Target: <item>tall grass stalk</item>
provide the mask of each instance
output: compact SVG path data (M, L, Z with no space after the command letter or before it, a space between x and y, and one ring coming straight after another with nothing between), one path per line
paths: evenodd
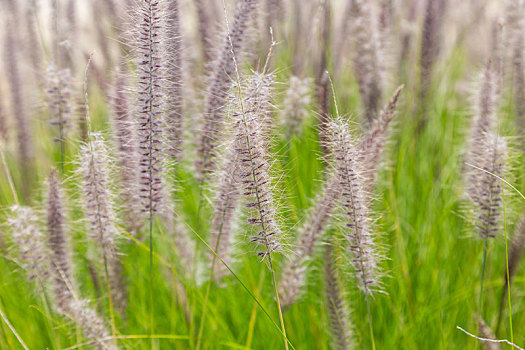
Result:
M505 245L506 269L507 287L507 291L508 295L507 295L509 311L509 326L511 335L510 339L512 343L514 342L513 333L512 315L511 294L511 286L510 281L509 264L508 241L507 231L506 216L506 206L505 201L504 190L502 190L502 196L503 218L504 223ZM503 181L501 185L503 189Z
M273 266L271 254L273 250L274 243L270 243L268 240L268 236L264 234L264 238L266 250L264 256L268 258L268 263L273 282L275 295L281 328L281 329L286 350L288 350L288 343L282 310L279 299L279 294ZM226 13L226 8L224 0L223 1L224 9L229 42L236 75L242 120L245 130L248 130L248 127L246 117L246 113L244 108L242 87L239 69L237 63L233 44L230 33L229 24ZM264 233L267 229L265 226L265 220L262 216L263 211L262 207L261 198L259 198L259 192L255 190L256 201L261 217L260 218L261 228ZM248 135L246 135L246 142L250 163L253 159L250 143L250 139ZM263 71L264 75L267 68L268 62L271 55L274 43L272 34L272 42ZM257 183L257 179L254 168L252 170L252 175L254 183Z
M90 115L88 87L88 78L89 68L92 61L92 54L88 60L85 70L84 83L84 87L85 119L87 130L87 141L92 164L97 164L94 158L95 152L93 144L94 141L93 136ZM113 302L108 265L107 250L105 246L103 246L103 257L105 278L105 282L107 290L108 300L108 305L110 316L112 334L114 345L117 348L117 342L116 337L117 333L116 329ZM99 197L98 181L92 181L95 188L94 190L97 206L97 210L101 212ZM98 222L98 226L102 233L104 224L103 224L101 215L97 215Z

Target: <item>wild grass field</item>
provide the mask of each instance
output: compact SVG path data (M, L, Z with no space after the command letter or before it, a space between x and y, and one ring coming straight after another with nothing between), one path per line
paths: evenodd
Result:
M525 347L525 263L522 257L525 240L524 134L525 130L525 2L521 0L307 0L1 0L0 74L0 349L500 349Z

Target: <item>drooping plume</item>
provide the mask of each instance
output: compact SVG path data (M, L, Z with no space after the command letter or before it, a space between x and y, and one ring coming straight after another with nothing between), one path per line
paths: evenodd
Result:
M367 196L364 188L363 181L368 181L363 177L361 165L358 161L358 154L356 148L353 144L346 122L339 117L330 124L336 169L342 198L345 219L346 235L349 244L348 248L351 254L351 261L359 288L367 296L380 289L380 274L379 263L381 256L378 246L374 239Z
M380 62L382 58L380 51L380 45L377 21L374 18L369 1L361 0L351 0L353 4L352 8L355 18L354 28L352 32L355 39L355 53L354 58L355 74L357 78L362 101L365 113L366 121L369 124L376 118L381 101L383 92L382 69Z
M10 208L11 213L8 219L8 224L12 229L14 241L18 247L19 257L23 267L27 272L29 281L38 280L39 283L44 284L48 278L49 272L48 268L49 258L49 252L45 242L45 237L39 228L38 217L32 208L23 206L15 205Z
M248 26L248 22L257 4L257 0L242 0L240 6L235 14L233 22L224 40L218 56L213 65L213 71L209 82L209 86L206 98L206 102L203 128L200 136L197 165L198 176L201 178L206 177L212 168L215 156L215 150L219 141L218 136L222 129L224 116L224 107L228 93L232 82L232 78L235 74L235 66L234 57L239 60L239 54L246 35L246 30Z

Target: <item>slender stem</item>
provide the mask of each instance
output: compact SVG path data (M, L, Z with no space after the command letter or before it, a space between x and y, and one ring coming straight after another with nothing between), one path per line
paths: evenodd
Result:
M283 335L285 347L286 350L288 350L288 340L286 334L286 330L283 316L280 303L278 289L274 271L271 257L271 253L268 253L269 265L273 283L277 305L281 327Z
M375 344L375 339L373 331L373 322L370 305L369 298L368 294L367 296L366 294L365 296L367 307L368 320L369 326L370 336L372 344L372 349L374 350L376 349Z
M13 198L16 204L19 205L19 202L17 194L11 174L5 158L4 150L3 149L4 145L0 142L0 155L4 171L11 191L13 196Z
M255 323L257 311L258 310L256 301L254 302L250 318L247 338L245 346L247 348L251 348L252 341L254 332ZM265 278L266 274L264 269L260 274L258 286L255 292L255 296L259 298L260 291L262 288Z
M108 265L107 256L105 252L104 253L104 261L105 275L105 279L108 296L108 304L110 315L112 333L113 339L115 346L117 346L117 340L115 336L117 335L114 312L113 299L111 290L110 279L108 269Z
M514 343L513 334L512 314L511 299L511 289L510 278L509 267L508 244L508 239L506 221L506 209L504 192L502 189L502 199L504 219L505 246L506 262L506 268L507 290L507 295L509 311L509 318L510 334L511 342ZM502 185L503 188L503 182Z
M149 228L149 275L150 312L150 335L153 336L154 332L154 300L153 295L154 291L153 284L153 237L152 233L153 225L152 215L151 202L150 204ZM154 349L154 340L152 336L151 341L151 348ZM150 191L151 193L151 188ZM150 198L151 200L151 195Z
M0 316L4 322L8 327L16 338L21 346L26 350L30 350L29 349L15 329L1 309L0 310Z
M479 309L480 317L484 318L483 317L483 288L484 278L486 266L487 251L488 245L488 238L485 238L484 241L483 258L481 274L480 281L479 305Z
M217 257L215 254L212 259L212 263L205 298L203 309L203 313L200 321L198 334L197 341L195 349L199 350L201 342L204 325L205 318L206 318L208 302L215 268ZM221 221L218 234L216 243L214 249L215 252L218 252L218 250L222 233L224 222L225 217L228 206L228 199L221 215Z

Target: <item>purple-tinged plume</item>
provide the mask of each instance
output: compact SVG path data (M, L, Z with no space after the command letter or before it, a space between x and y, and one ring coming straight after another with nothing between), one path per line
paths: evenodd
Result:
M211 32L215 24L215 21L210 13L210 12L214 10L213 6L210 6L210 0L195 0L194 3L196 7L197 11L198 25L201 41L203 60L204 62L208 62L211 60L212 50L212 42L213 36Z
M213 65L213 71L209 82L209 86L206 98L206 104L204 116L204 124L199 145L197 165L198 176L202 179L212 170L217 144L219 143L218 136L222 130L224 115L224 107L232 82L232 78L235 74L235 67L234 56L238 59L248 26L248 22L257 5L258 0L242 0L240 5L234 17L233 23L224 40L218 56Z
M474 202L477 208L477 225L480 237L486 239L494 236L501 229L500 222L502 207L502 183L500 178L503 178L505 161L507 149L505 141L498 135L491 133L487 133L485 139L483 150L485 157L484 161L481 163L481 167L484 171L477 169L481 173L477 185L477 193Z
M382 69L380 62L382 58L380 51L380 43L377 23L374 19L369 1L363 0L352 0L353 4L352 9L355 16L353 34L355 37L355 54L354 58L355 72L359 85L359 88L365 112L366 122L369 124L376 118L381 101L383 92Z
M497 340L497 338L493 330L487 324L483 319L483 318L478 315L475 315L475 317L478 321L478 325L481 339L482 338L496 340ZM495 342L484 341L483 344L483 348L486 350L501 350L501 347L499 343Z
M283 104L284 108L283 114L284 118L283 123L286 126L288 135L294 135L300 132L301 125L307 114L307 108L310 104L311 100L310 92L311 78L306 78L302 79L293 75L290 79L290 85L286 92Z
M8 219L8 224L12 229L14 242L18 248L19 256L22 266L27 272L29 281L37 280L42 284L47 280L49 273L48 267L49 257L49 252L45 241L45 237L39 227L38 217L32 208L23 206L15 205L10 208L11 213Z
M72 297L72 275L70 257L70 253L64 225L64 218L61 189L56 170L52 168L48 180L49 184L47 210L48 208L47 222L49 245L51 252L50 260L53 277L53 287L58 308L60 312L67 312L69 307L69 302Z
M294 254L284 267L281 275L280 290L280 298L282 306L288 306L296 302L303 293L303 288L306 282L306 273L316 248L320 244L320 239L326 230L333 211L337 204L340 197L339 178L334 174L330 174L323 188L315 198L314 206L309 211L305 220L298 230L298 236L295 249Z
M162 78L163 63L160 56L161 13L160 5L158 0L146 0L141 3L139 30L137 45L138 55L137 63L139 72L138 121L139 161L142 208L147 214L150 221L157 210L157 206L162 198L161 166L163 154L162 131L162 114L163 110L162 101Z
M339 117L330 124L332 142L337 174L342 198L345 218L346 234L349 245L349 250L352 256L351 261L359 288L367 296L380 289L380 274L379 263L381 259L380 250L374 239L367 196L364 188L363 181L368 181L363 177L361 165L358 160L358 152L351 139L350 133L345 121Z
M475 115L471 123L470 132L465 158L467 163L480 167L486 158L486 150L487 134L493 130L495 121L495 112L498 105L498 90L495 73L493 69L490 60L486 65L484 69L475 107ZM464 170L464 177L466 186L465 193L468 198L473 201L477 201L479 193L479 183L484 176L482 172L470 166L466 166Z
M113 100L113 126L117 151L117 162L120 176L119 191L119 197L122 202L124 221L126 227L136 235L141 229L143 216L145 215L141 212L140 203L135 199L139 197L139 190L138 183L140 178L136 170L138 163L138 149L136 124L131 121L128 103L128 95L126 89L126 76L127 72L126 65L122 63L116 78L115 89L115 96Z
M234 214L237 206L239 194L239 158L234 143L230 143L225 153L226 153L220 169L217 174L218 180L215 193L211 235L211 242L210 247L214 249L218 256L229 265L231 261L231 241L234 217ZM229 273L222 263L215 263L214 278L217 280Z
M180 27L179 10L179 0L170 0L167 5L166 28L166 43L168 51L166 66L166 90L167 92L166 97L168 102L166 108L166 136L168 143L168 154L172 161L177 162L180 157L182 149L181 147L183 138L183 113L182 108L183 104L182 95L182 40Z
M351 339L351 331L349 323L349 310L344 300L341 285L336 267L334 263L333 248L328 246L324 257L325 259L324 275L325 283L325 292L331 330L333 348L339 350L346 350L350 349Z
M59 134L56 141L60 143L64 143L68 128L72 109L71 104L71 89L70 91L71 75L69 69L58 70L55 64L52 62L48 64L47 81L47 91L46 89L48 105L52 118L50 123L57 126Z
M109 258L115 254L116 244L118 237L118 233L114 224L115 218L110 187L109 158L108 152L101 134L91 133L89 142L81 147L81 171L83 179L82 187L83 187L85 206L85 213L90 225L90 235L93 240L98 243L105 257Z
M271 253L278 251L281 247L280 237L281 231L277 220L274 200L271 188L272 182L270 175L270 163L264 124L266 115L261 115L261 111L258 107L262 100L267 100L267 96L249 95L243 99L235 119L235 148L238 152L239 162L239 180L242 186L242 191L247 200L246 206L250 211L248 222L256 228L257 234L253 236L251 240L262 248L258 254L265 258L269 257Z
M368 129L360 143L357 150L365 179L364 184L365 191L368 192L372 191L375 185L377 176L377 172L379 168L381 159L385 145L388 139L391 122L395 116L399 99L403 86L400 86L394 93L391 99L384 109L380 113L378 118L374 120L370 128Z
M5 39L5 56L7 71L7 76L11 92L12 105L17 131L17 137L19 157L19 162L24 185L22 189L23 195L25 199L29 198L33 180L32 172L34 160L33 143L30 118L27 112L27 102L24 97L19 66L18 47L15 42L13 27L13 21L8 19L6 22Z
M69 302L68 316L72 319L79 325L88 341L97 349L112 350L117 350L118 348L112 340L111 341L110 333L106 327L102 318L97 315L96 311L92 309L86 300L81 300L71 299Z

